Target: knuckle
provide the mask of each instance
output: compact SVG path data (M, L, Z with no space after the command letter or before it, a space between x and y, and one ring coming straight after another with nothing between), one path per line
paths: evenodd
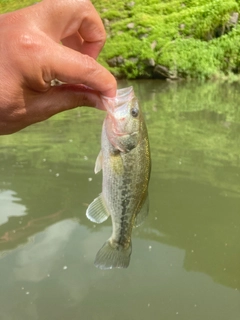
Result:
M7 108L7 112L3 113L1 117L0 126L0 133L6 134L10 134L18 131L23 128L27 125L26 120L26 110L20 107L19 105L15 104L9 104Z
M20 123L24 123L26 120L26 115L27 113L25 108L22 108L18 105L13 105L10 107L10 111L8 117L8 122L13 124Z
M105 30L104 27L98 32L99 42L103 45L104 45L106 41L107 35Z
M35 38L29 33L22 33L21 35L20 33L18 40L20 47L22 50L26 55L30 53L31 55L34 53L39 53L41 46Z
M91 57L87 55L82 55L82 65L85 66L86 71L87 69L86 77L89 78L93 76L96 72L96 61Z

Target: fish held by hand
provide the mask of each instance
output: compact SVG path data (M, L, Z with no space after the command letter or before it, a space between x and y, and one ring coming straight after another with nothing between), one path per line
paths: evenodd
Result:
M86 213L87 217L92 221L96 223L101 223L111 216L112 220L112 235L99 251L96 256L94 264L101 269L124 268L128 267L132 250L131 238L132 228L141 224L144 220L148 213L149 208L148 193L148 186L150 175L151 162L150 157L150 150L147 130L143 115L136 98L132 87L118 90L116 98L109 98L103 97L103 102L107 111L107 115L103 124L101 142L101 150L97 158L95 166L95 173L99 172L102 168L103 173L102 192L89 206Z

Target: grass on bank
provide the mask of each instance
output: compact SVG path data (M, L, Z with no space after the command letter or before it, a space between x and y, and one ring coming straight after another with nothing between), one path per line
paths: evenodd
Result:
M229 22L232 14L239 11L240 0L167 0L137 0L133 1L109 0L93 1L93 3L103 19L108 35L106 44L100 56L99 61L108 68L117 76L121 77L136 78L143 76L146 68L146 59L154 59L155 63L167 67L174 76L186 78L198 78L203 79L217 77L233 77L234 74L238 74L240 69L240 26ZM0 0L0 12L2 13L26 6L35 2L31 0ZM111 68L107 65L107 60L120 56L124 59L124 63Z
M93 1L103 19L108 19L107 28L109 37L101 57L104 62L116 56L121 56L127 60L125 64L111 70L118 75L126 76L130 78L141 77L144 67L145 60L151 58L158 64L166 66L175 76L205 79L238 73L240 62L239 56L240 50L240 33L239 25L231 25L229 21L232 14L239 11L239 1L203 0L182 1L176 0L168 1L150 0L146 1L135 0L134 4L129 1L112 1L102 0L101 2ZM133 29L128 27L129 23L134 23ZM137 63L131 58L138 58Z

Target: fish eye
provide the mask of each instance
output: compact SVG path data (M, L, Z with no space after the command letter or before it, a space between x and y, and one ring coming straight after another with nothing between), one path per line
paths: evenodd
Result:
M137 117L139 113L139 110L138 109L134 107L134 108L131 109L131 114L133 117Z

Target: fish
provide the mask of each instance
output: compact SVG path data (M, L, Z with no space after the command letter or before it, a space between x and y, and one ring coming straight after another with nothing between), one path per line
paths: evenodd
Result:
M103 223L110 215L112 220L112 235L104 244L97 254L94 262L95 266L101 269L126 268L129 266L132 249L132 243L131 236L133 227L138 226L144 221L148 214L149 208L148 186L150 177L151 165L150 148L147 129L142 112L132 86L127 88L119 89L115 98L109 98L103 97L103 102L107 112L102 128L101 143L101 149L96 161L94 171L97 173L102 170L102 192L88 207L86 213L87 218L95 223Z

